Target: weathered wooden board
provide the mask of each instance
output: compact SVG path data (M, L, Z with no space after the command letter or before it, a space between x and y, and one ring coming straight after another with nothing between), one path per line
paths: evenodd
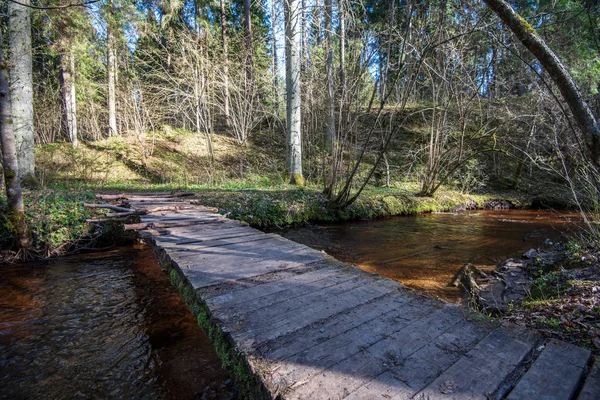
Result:
M231 340L237 352L245 356L252 369L258 373L272 395L279 395L287 399L339 399L487 399L499 386L512 388L522 371L526 371L510 393L508 398L570 398L584 378L579 398L584 400L600 398L598 368L593 367L586 379L585 368L590 352L552 340L531 366L526 361L543 340L531 331L509 326L495 328L486 323L472 321L460 308L414 292L396 283L342 264L323 253L272 234L266 234L237 221L231 221L205 208L161 212L141 216L141 222L188 222L201 224L148 230L144 234L160 258L180 269L209 311L212 319ZM132 197L131 204L136 207L188 204L180 198L145 196L142 202Z
M448 306L433 312L422 318L414 320L407 326L366 348L360 352L310 377L289 396L293 399L310 398L334 398L342 393L348 395L400 363L403 359L408 357L451 328L465 321L461 311L457 307Z
M396 309L361 324L340 334L323 341L285 358L276 360L278 366L277 376L289 385L298 385L303 382L308 382L314 377L335 365L356 355L395 332L400 331L417 319L421 318L430 313L431 309L414 304L398 303ZM304 387L300 386L298 390L303 391L309 386L304 385ZM290 350L278 345L280 349ZM277 346L277 341L272 344Z
M399 291L363 304L325 320L317 322L286 335L281 336L275 340L263 342L258 348L258 353L265 358L279 360L291 357L298 353L343 334L359 326L366 324L379 317L402 308L404 304L408 302L410 307L417 307L423 309L426 314L442 306L441 302L429 301L432 299L418 296L401 288ZM406 314L405 318L410 319L410 314Z
M592 364L588 375L585 381L581 391L577 399L580 400L596 400L600 399L600 357L595 357Z
M243 313L248 313L252 311L261 309L287 301L308 293L347 281L352 279L352 275L348 274L336 267L329 267L295 276L285 280L271 282L231 294L227 294L207 300L208 303L213 311L222 310L219 314L226 314L230 309L230 312Z
M513 327L503 327L494 330L464 356L449 368L418 394L423 398L448 399L487 399L509 373L515 369L539 340L538 336L524 330Z
M510 393L508 397L509 400L522 400L536 398L551 400L571 399L581 380L590 356L590 351L561 341L551 340L533 364Z

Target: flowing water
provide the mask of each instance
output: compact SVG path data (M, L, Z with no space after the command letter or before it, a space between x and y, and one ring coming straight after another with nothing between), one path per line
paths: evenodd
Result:
M73 398L191 398L226 399L235 397L236 391L208 340L157 263L151 251L145 246L134 247L76 257L36 265L3 266L0 282L0 398L20 399ZM578 215L539 211L480 211L461 214L433 214L368 221L317 225L286 229L278 232L288 238L325 251L339 259L399 281L409 286L453 302L459 301L462 295L458 289L449 286L461 266L469 262L490 270L498 261L519 255L530 248L541 246L547 239L556 240L562 233L577 230Z
M235 397L235 388L224 370L213 348L160 267L151 251L145 245L26 266L1 266L0 293L0 398L21 399L123 398L204 399L226 399Z
M498 262L511 257L518 257L526 250L542 246L547 239L556 240L562 235L577 231L578 215L550 211L522 210L504 211L480 211L455 214L426 214L408 217L397 217L378 220L314 225L286 229L276 232L290 239L324 251L343 261L352 263L364 270L377 273L400 282L408 286L452 302L460 302L463 296L459 289L451 286L454 277L464 264L471 263L485 270L492 270Z

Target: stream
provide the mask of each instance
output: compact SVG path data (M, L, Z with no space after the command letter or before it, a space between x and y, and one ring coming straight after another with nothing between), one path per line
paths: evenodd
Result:
M235 399L236 389L223 368L214 349L161 268L148 246L136 246L72 257L40 264L22 265L3 265L0 283L0 398L17 399L129 398L152 399Z
M365 221L319 224L273 231L292 240L326 252L339 260L351 263L366 271L376 273L395 280L415 289L454 303L464 301L464 293L450 284L464 263L472 263L483 270L492 270L500 261L513 257L520 257L523 252L543 245L546 240L564 239L578 231L579 214L542 210L507 210L497 211L486 210L460 213L439 213Z
M127 247L30 265L3 265L0 283L0 399L88 398L234 399L237 389L221 366L215 351L158 264L152 252L146 245ZM465 294L450 284L458 271L465 263L472 263L485 270L493 269L498 262L510 257L518 257L526 250L577 232L579 215L548 211L512 210L508 211L481 211L456 214L431 214L366 221L309 225L275 231L288 238L326 252L343 261L350 262L367 271L377 273L450 302L460 302Z

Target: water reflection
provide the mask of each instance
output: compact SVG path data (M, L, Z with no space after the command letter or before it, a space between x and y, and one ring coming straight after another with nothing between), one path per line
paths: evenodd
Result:
M54 261L45 265L3 266L0 284L0 397L5 398L214 398L222 399L233 398L235 390L208 340L158 265L151 251L143 246Z
M462 294L458 289L449 286L454 276L465 263L472 263L483 269L492 269L501 260L519 255L530 248L541 246L546 239L556 240L564 233L575 231L579 218L577 214L563 214L550 211L520 210L504 211L484 211L456 214L427 214L410 217L398 217L381 220L319 225L292 228L277 232L290 239L327 252L337 258L357 265L362 269L394 279L416 289L427 292L448 301L457 302L462 299Z

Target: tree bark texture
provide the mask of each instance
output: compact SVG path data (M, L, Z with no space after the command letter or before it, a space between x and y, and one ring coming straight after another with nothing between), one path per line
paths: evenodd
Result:
M30 0L23 0L18 4L8 1L8 16L9 61L8 68L10 100L11 108L10 112L12 119L17 152L19 175L22 182L29 182L34 176L35 165L34 158L33 106L32 60Z
M251 17L251 4L250 0L244 0L244 27L245 35L246 57L246 75L248 85L252 80L252 71L253 59L252 40Z
M76 105L75 70L75 59L72 44L70 44L69 48L64 50L60 57L61 63L61 92L63 107L63 123L67 134L73 148L78 147L77 130Z
M13 129L14 125L10 112L11 106L10 101L7 68L3 55L3 47L0 45L0 140L2 152L2 161L8 206L7 212L7 216L9 227L14 233L19 243L20 249L27 249L31 244L31 237L28 230L24 210L24 205L21 188L20 184L16 142ZM0 28L0 43L3 43L2 31Z
M107 74L108 96L108 102L109 136L113 136L118 134L116 115L116 41L115 39L113 22L114 15L112 2L109 2L109 8L107 24Z
M230 106L229 83L229 72L228 51L227 32L226 13L225 0L220 0L220 9L221 15L220 17L222 46L223 54L223 92L224 110L225 124L228 128L231 124L230 117Z
M272 41L272 68L273 72L274 100L275 112L278 117L279 115L279 98L280 100L279 92L279 85L278 62L277 47L276 22L275 1L271 0L271 19Z
M340 63L339 72L341 100L342 105L344 101L346 85L345 59L346 45L346 28L345 9L344 0L338 0L339 28L339 53ZM343 109L343 105L341 106Z
M325 25L326 59L327 96L327 112L326 135L326 149L331 156L333 149L333 144L335 140L335 134L336 130L335 125L335 115L334 98L335 94L334 87L333 56L332 35L332 0L325 0Z
M583 133L590 152L592 162L596 167L600 167L600 128L599 124L568 71L556 55L537 34L535 30L526 20L516 13L512 7L505 0L484 0L488 7L498 15L502 21L537 59L559 89L565 101L568 105L578 126Z
M301 90L300 73L301 69L300 50L300 42L301 38L300 29L300 13L299 0L285 0L286 12L286 76L287 110L287 157L288 171L290 175L290 183L294 184L303 185L304 181L302 170L301 125Z

